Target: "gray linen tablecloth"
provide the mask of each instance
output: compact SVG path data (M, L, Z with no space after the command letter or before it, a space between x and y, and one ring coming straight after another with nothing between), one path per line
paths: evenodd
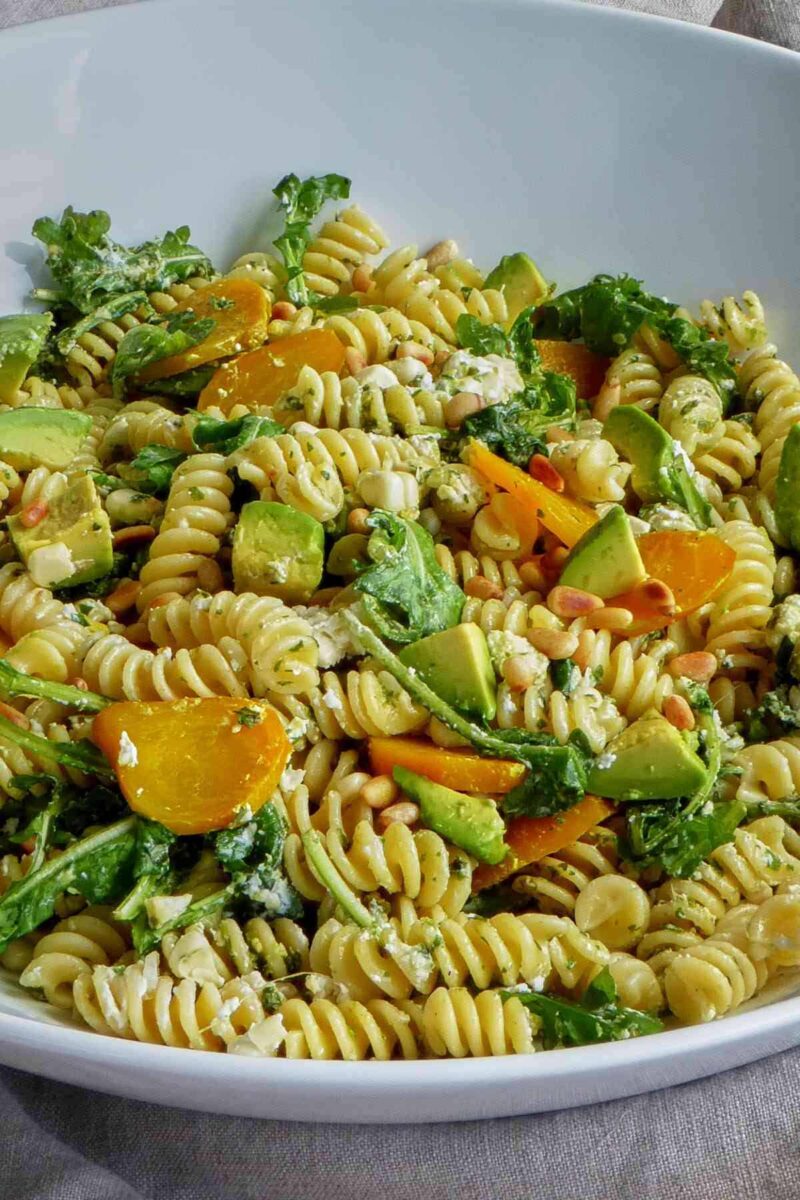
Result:
M796 1200L800 1195L800 1111L795 1100L800 1074L800 1049L693 1084L592 1107L522 1118L430 1126L369 1127L257 1122L197 1114L111 1098L7 1070L0 1070L0 1197L9 1200L374 1200L441 1200L456 1196L469 1200L721 1200ZM800 50L800 0L726 0L719 9L718 0L618 0L620 6L714 25ZM47 17L136 0L0 0L0 28Z

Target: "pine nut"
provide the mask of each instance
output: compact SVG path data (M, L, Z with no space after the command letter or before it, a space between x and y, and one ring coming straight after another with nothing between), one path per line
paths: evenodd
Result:
M677 610L677 604L675 600L675 593L661 579L645 579L643 583L637 584L632 593L644 604L667 617L671 617Z
M434 356L434 366L441 368L454 351L447 349L443 349L436 352Z
M668 670L673 677L686 677L696 682L705 683L711 680L717 669L718 665L716 657L708 651L695 651L679 655L672 659L668 665Z
M563 618L568 618L584 616L604 607L604 601L596 595L586 591L566 586L558 585L550 593L547 598L547 606L556 615Z
M471 392L459 392L448 401L445 407L445 420L448 428L457 428L468 417L486 407L483 397Z
M551 578L560 575L569 553L566 547L559 545L549 550L543 555L542 564L544 570Z
M370 268L365 263L357 267L353 273L351 281L353 291L365 293L369 290L372 284L372 273Z
M23 713L14 708L10 704L0 701L0 715L15 725L23 729L30 729L30 723Z
M328 607L334 599L344 589L334 586L327 588L318 590L308 601L308 606L319 607Z
M135 603L142 586L138 580L127 580L119 585L115 590L106 597L104 603L116 616L132 608Z
M578 638L574 633L570 632L544 628L534 628L528 630L526 635L527 639L535 649L546 655L550 660L557 661L572 657L578 647Z
M350 375L354 376L367 367L367 361L364 355L359 351L353 347L348 347L345 351L345 366L347 371Z
M119 549L134 542L143 542L152 541L156 535L156 531L152 526L144 524L129 526L114 533L113 542L114 549Z
M554 615L544 604L535 604L530 610L528 615L529 623L532 628L542 628L556 630L561 630L563 626L559 618Z
M603 383L593 408L593 415L596 420L605 422L612 410L620 404L621 398L621 384L617 381Z
M673 694L665 700L663 707L663 715L676 729L683 731L692 731L695 727L695 717L688 703L683 697Z
M199 586L204 590L210 593L217 592L223 588L224 580L223 573L218 563L212 559L206 559L197 566L197 581Z
M619 607L606 607L588 614L583 620L585 629L604 630L615 632L621 632L629 628L633 622L633 615L629 610Z
M176 591L166 591L161 593L152 600L148 606L148 610L156 609L168 604L177 599L181 599L181 594Z
M362 801L369 807L376 810L384 809L395 801L399 793L398 787L394 780L388 775L380 775L372 778L362 786L359 794Z
M458 244L452 239L445 239L438 242L429 249L423 256L427 262L428 270L433 271L439 267L446 265L458 256Z
M87 682L82 676L73 676L66 681L72 686L80 690L85 691L90 690Z
M433 365L434 359L434 353L425 346L413 340L409 340L400 344L397 348L395 356L397 359L408 358L415 358L422 362L427 366Z
M49 507L47 501L43 499L37 499L32 502L23 509L20 514L20 521L23 526L27 528L32 528L38 525L48 515Z
M124 635L127 640L136 645L143 647L150 648L152 644L148 628L146 624L140 621L125 628Z
M590 664L592 652L594 645L594 639L592 631L584 630L578 634L578 647L571 657L575 663L583 672Z
M347 528L349 533L360 534L368 534L371 532L370 528L367 524L367 519L370 514L369 510L362 507L353 509L348 515L347 520Z
M278 320L287 320L296 315L297 311L297 307L292 303L288 301L278 301L273 306L271 312L271 319Z
M552 444L560 442L575 440L574 435L570 432L557 426L552 426L547 432L547 440L548 444Z
M510 688L515 691L522 691L533 685L537 678L539 673L536 657L532 654L521 654L511 656L504 661L502 668L502 676Z
M464 587L464 591L467 596L483 600L496 599L502 599L503 590L499 585L491 581L483 575L476 575L467 581Z
M546 456L538 453L532 456L528 465L528 472L531 477L556 493L563 493L565 486L564 478Z
M380 828L385 831L392 823L399 823L411 826L419 820L420 812L418 805L410 801L400 801L382 810L376 820Z
M546 576L541 564L541 556L537 559L533 559L523 563L519 566L518 571L521 581L527 588L542 591L546 589L547 585Z

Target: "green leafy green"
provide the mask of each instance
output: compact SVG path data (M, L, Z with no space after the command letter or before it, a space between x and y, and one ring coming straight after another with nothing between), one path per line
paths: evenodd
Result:
M60 742L52 740L22 728L5 717L0 716L0 736L34 754L37 758L47 761L52 761L100 776L111 777L113 773L105 758L99 750L87 740Z
M198 449L209 450L228 455L247 446L258 437L267 436L276 436L285 432L284 427L269 418L256 416L251 414L234 420L222 420L208 416L201 416L193 428L192 434L193 440Z
M125 486L132 486L144 494L164 497L168 494L174 472L187 456L184 452L153 444L147 444L126 468Z
M159 325L141 324L128 331L119 344L109 372L109 377L114 395L119 398L123 396L129 379L138 374L147 366L176 354L182 353L207 337L216 324L212 317L197 318L191 311L175 313Z
M43 680L26 674L18 670L4 659L0 659L0 698L7 701L20 697L48 699L83 712L96 712L109 705L112 701L96 693L69 685Z
M771 801L767 799L759 800L744 800L748 819L764 816L779 815L790 824L796 827L800 822L800 795L786 796L776 801Z
M142 309L147 317L154 315L154 311L145 293L140 291L112 296L92 312L64 329L55 337L55 344L61 356L67 356L83 336L92 331L105 322L119 322L119 318Z
M676 314L676 305L643 291L641 282L625 274L616 277L600 274L584 286L550 298L535 311L533 322L537 337L573 340L582 337L588 348L603 355L616 355L626 347L643 324L647 323L671 345L692 372L702 375L715 386L724 400L729 401L736 389L736 374L725 342L711 339L708 332Z
M585 793L588 760L591 756L585 736L577 730L563 747L549 734L538 734L519 729L494 730L465 717L445 702L412 670L406 667L353 610L343 610L342 615L363 651L376 659L405 689L416 701L486 757L518 760L529 768L526 778L503 799L504 811L536 816L548 815L565 810L581 800Z
M57 899L67 891L80 894L90 903L109 903L121 896L129 884L136 839L135 832L136 818L130 816L74 842L59 855L48 860L13 884L0 899L0 949L4 950L9 942L32 931L53 915Z
M442 569L436 560L433 541L429 533L417 522L406 520L388 511L374 509L366 522L372 530L366 552L373 563L356 578L355 586L364 598L364 608L371 622L382 636L399 643L408 643L457 624L465 601L464 594Z
M544 371L540 381L531 384L508 400L489 406L466 418L459 427L462 437L478 439L496 454L521 467L526 467L534 453L548 453L545 438L547 430L554 426L568 427L574 425L576 405L576 390L574 382L567 377Z
M317 302L321 299L309 290L304 277L302 264L304 254L311 239L310 224L328 199L348 198L350 191L350 181L342 175L331 173L317 177L313 176L301 181L296 174L286 175L275 187L274 192L285 214L284 230L274 243L284 260L288 275L286 290L288 298L298 306Z
M579 1001L573 1002L546 993L507 991L502 994L505 1001L514 996L541 1021L541 1036L545 1048L570 1047L625 1039L657 1032L663 1028L662 1022L653 1015L621 1006L617 1002L617 989L608 968L604 968L588 987Z
M505 356L510 354L509 339L501 326L494 324L485 324L477 317L464 313L456 321L456 336L460 347L475 355L482 356L489 354Z
M144 383L137 384L137 390L147 394L171 397L188 401L197 397L210 381L214 374L218 364L211 364L206 366L200 366L173 376Z
M747 742L760 742L779 739L787 734L800 729L800 710L791 702L789 685L783 683L770 692L766 693L757 706L747 711L743 722L742 733Z
M113 296L122 293L163 291L173 284L194 276L208 277L214 272L209 258L189 242L190 230L185 226L133 248L126 248L109 237L110 219L106 212L98 210L87 213L76 212L71 206L64 211L60 222L44 216L34 223L32 233L47 247L48 265L58 288L36 293L39 298L70 304L81 313L89 314Z
M570 695L575 689L580 678L580 672L575 663L571 658L551 661L549 668L550 679L554 690L559 691L566 696Z

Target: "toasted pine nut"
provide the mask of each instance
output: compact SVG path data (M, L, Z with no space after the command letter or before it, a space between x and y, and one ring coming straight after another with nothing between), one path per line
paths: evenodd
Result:
M547 585L545 574L541 564L541 560L532 559L521 564L518 569L520 579L527 588L541 591L545 589Z
M467 596L484 600L502 598L503 590L500 586L482 575L476 575L467 581L464 587L464 591Z
M629 628L633 622L633 615L629 610L619 607L604 607L588 614L583 620L585 629L606 630L614 632L620 632Z
M436 352L434 356L434 364L437 368L443 366L453 352L448 349L443 349Z
M106 597L104 603L116 616L132 608L135 603L142 586L138 580L127 580L119 585L115 590Z
M411 340L399 344L397 348L395 357L399 359L410 357L417 359L422 362L427 366L432 365L434 360L434 353L421 343Z
M353 291L365 293L369 290L372 284L372 273L370 268L365 264L361 264L354 271L351 280Z
M127 640L139 646L150 648L152 644L148 628L146 624L142 621L139 621L127 627L124 634Z
M663 715L674 727L682 731L692 731L695 727L695 717L688 703L683 697L673 694L665 700L663 707Z
M433 245L423 256L427 261L428 269L432 271L439 267L443 266L452 261L458 256L458 244L452 239L444 239Z
M568 618L584 616L604 607L604 602L600 597L590 592L562 585L558 585L552 589L546 600L548 608L556 615L563 618Z
M142 524L130 526L121 529L114 534L113 541L113 547L118 550L123 546L128 545L134 542L143 542L152 541L156 535L155 529L151 525Z
M561 620L556 616L543 604L539 603L532 606L529 612L528 617L529 623L532 628L541 628L557 630L561 630L563 627Z
M528 473L535 480L557 493L563 493L565 486L564 478L546 456L541 454L534 454L531 458L528 465Z
M580 670L584 670L589 666L594 640L592 631L584 630L578 634L578 647L571 657Z
M695 651L679 655L672 659L668 665L668 669L671 675L678 677L684 676L696 682L704 683L710 681L718 667L718 662L715 656L707 651Z
M32 528L36 526L48 515L49 507L47 501L43 499L36 499L24 508L20 514L20 521L23 526L27 528Z
M604 382L599 393L593 408L593 415L595 419L604 422L608 417L613 409L619 405L621 398L621 384L617 381L612 383Z
M552 426L547 432L547 442L550 444L567 441L571 441L575 440L574 435L570 432L557 426Z
M23 713L4 702L0 701L0 716L4 717L15 725L26 730L30 728L30 723Z
M536 681L538 674L538 664L534 654L519 654L511 656L504 661L502 668L502 674L505 681L512 690L519 691L524 690L529 687Z
M86 681L82 676L73 676L66 681L72 686L80 690L85 691L90 690Z
M377 818L378 826L385 831L391 823L399 823L411 826L419 820L420 812L418 805L411 801L400 801L382 810Z
M560 575L561 571L568 556L569 552L566 547L559 545L547 551L542 558L542 567L546 574L552 578Z
M483 409L486 405L483 397L471 392L459 392L448 401L445 407L445 420L448 428L457 428L469 416Z
M671 615L675 613L677 608L675 597L671 589L662 581L656 578L650 578L642 583L636 590L643 598L647 604L665 615Z
M206 559L197 566L197 581L199 586L204 590L208 592L213 593L222 589L224 581L223 573L218 563L212 559Z
M318 590L308 601L308 606L323 607L328 607L334 599L344 589L334 586L327 588Z
M298 311L296 306L292 303L288 301L278 301L272 306L271 315L271 319L278 320L287 320L294 316Z
M181 599L181 594L176 591L167 591L160 594L153 599L148 606L148 609L156 609L170 603L176 599Z
M550 659L556 661L572 657L578 647L578 638L576 634L570 632L544 628L533 628L528 630L526 636L531 645Z
M360 790L360 799L372 809L383 809L390 805L396 800L399 793L398 786L389 775L377 775L366 782Z
M368 534L371 532L369 527L366 522L370 514L369 510L362 507L353 509L348 515L347 520L347 528L349 533L360 534Z
M367 365L367 361L364 355L359 351L353 347L348 347L345 351L345 365L347 370L350 375L356 375L361 371L365 369Z

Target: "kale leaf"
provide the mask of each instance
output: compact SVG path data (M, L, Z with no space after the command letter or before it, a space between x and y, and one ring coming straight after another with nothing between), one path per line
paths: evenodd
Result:
M584 286L550 298L534 312L533 323L537 337L573 340L582 337L588 348L603 355L617 355L629 345L636 332L646 323L668 342L692 371L709 379L727 404L736 389L736 374L725 341L714 341L705 330L676 314L676 305L643 291L641 282L625 274L615 277L601 273Z
M274 243L284 260L288 275L286 290L289 300L300 306L318 302L322 299L308 289L303 272L303 257L311 238L310 224L328 199L348 198L350 191L350 180L341 175L330 173L319 177L313 176L301 181L296 174L286 175L275 187L274 192L285 214L284 230Z
M50 270L57 285L57 290L36 293L39 298L70 304L81 313L90 314L112 296L135 291L161 291L192 276L209 277L214 271L208 257L189 242L190 230L185 226L133 248L126 248L109 237L110 219L106 212L99 210L80 214L70 206L64 211L60 222L44 216L33 224L32 234L46 245Z
M484 356L491 353L502 356L509 356L511 352L508 336L500 325L484 323L477 317L465 313L458 317L456 324L456 335L459 346L478 356Z
M576 386L568 377L549 372L542 372L542 378L507 400L487 407L465 419L459 428L461 434L481 441L495 453L520 467L526 467L534 453L548 453L544 438L548 429L554 426L570 426L574 424L576 405Z
M608 968L604 968L589 985L579 1001L572 1002L544 993L509 991L502 993L505 1001L514 996L541 1021L541 1038L546 1049L584 1045L625 1039L657 1032L663 1028L662 1022L656 1017L638 1010L620 1006L617 1001L617 989Z
M208 416L201 416L194 426L192 433L193 440L198 449L208 450L228 455L247 446L258 437L279 435L285 432L284 426L268 418L251 415L227 421Z
M366 521L372 531L366 551L373 563L356 578L355 587L364 597L363 604L371 622L382 636L399 643L408 643L457 624L465 601L464 594L442 569L436 560L433 541L429 533L417 522L406 520L390 512L375 508Z
M31 871L9 888L0 899L0 950L4 950L11 941L32 931L53 915L57 899L67 891L80 894L90 903L106 903L115 901L129 885L136 840L136 817L130 816L70 844L61 854L46 861L36 871Z
M108 375L114 395L118 398L123 396L129 379L138 374L149 365L185 351L206 338L217 323L210 317L198 318L190 311L172 314L162 325L143 324L136 326L125 334L118 346Z
M148 495L164 497L168 494L174 472L187 456L184 452L153 444L147 444L126 468L125 485L135 487L138 491Z

